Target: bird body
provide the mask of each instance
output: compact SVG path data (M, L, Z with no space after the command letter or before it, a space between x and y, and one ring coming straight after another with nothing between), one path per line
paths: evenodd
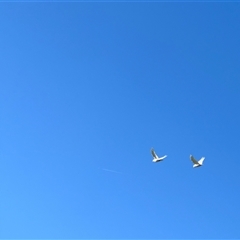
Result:
M158 157L158 156L152 147L151 151L151 155L152 153L153 158L152 162L156 162L154 163L161 161L163 161L167 156L168 155L161 156L163 157Z
M191 155L190 154L190 159L193 163L194 164L193 167L196 168L194 167L199 167L203 165L203 160L204 162L205 157L203 157L198 161Z

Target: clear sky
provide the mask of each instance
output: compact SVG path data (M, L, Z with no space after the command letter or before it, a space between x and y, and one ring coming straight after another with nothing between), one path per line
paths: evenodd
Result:
M146 2L118 3L53 3L23 3L0 3L0 165L0 238L110 238L114 239L165 238L240 238L240 152L240 3L150 3ZM206 157L203 167L193 168L189 157L190 153L197 158ZM159 156L169 155L163 162L153 164L150 152L152 146Z

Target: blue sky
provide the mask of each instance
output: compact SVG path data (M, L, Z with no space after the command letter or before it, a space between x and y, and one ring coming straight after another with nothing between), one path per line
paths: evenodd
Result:
M240 93L240 3L139 3L59 3L50 2L46 3L0 3L0 45L1 49L0 60L0 111L0 147L0 187L1 191L0 206L0 238L61 238L98 239L110 238L114 239L187 238L240 238L240 193L239 125ZM164 161L156 164L152 163L150 152L152 146L159 155L169 155ZM191 153L197 158L206 157L203 167L194 169L189 159Z

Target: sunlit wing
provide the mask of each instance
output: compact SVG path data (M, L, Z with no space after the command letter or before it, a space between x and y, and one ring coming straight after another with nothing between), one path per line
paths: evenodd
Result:
M203 157L199 160L199 164L203 164L203 162L205 159L205 157Z
M167 156L167 155L162 156L164 157L160 157L161 160L165 159Z

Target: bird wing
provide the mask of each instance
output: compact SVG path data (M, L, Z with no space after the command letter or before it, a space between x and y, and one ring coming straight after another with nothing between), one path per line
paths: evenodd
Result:
M199 161L199 164L203 164L203 162L205 158L206 157L202 157Z
M151 152L152 156L156 159L158 159L158 157L153 148L152 147Z
M168 155L165 155L159 158L162 160L165 159L167 156Z
M191 161L195 164L199 164L197 160L191 155L190 156Z

